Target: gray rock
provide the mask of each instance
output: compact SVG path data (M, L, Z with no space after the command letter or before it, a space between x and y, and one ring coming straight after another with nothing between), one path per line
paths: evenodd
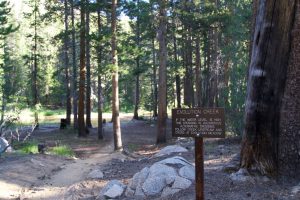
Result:
M180 167L179 174L180 176L191 180L195 180L195 167L193 166L185 166L181 168Z
M158 157L166 155L169 155L173 153L180 153L189 151L185 148L178 145L170 145L172 146L168 146L162 149L156 154L155 153L154 157Z
M141 198L144 198L145 196L144 191L143 193L142 185L138 185L135 192L134 196Z
M128 186L125 192L125 196L128 197L133 197L134 195L134 190L133 190L129 187Z
M150 167L149 172L148 178L146 180L143 184L142 187L144 193L148 196L156 195L160 193L167 184L167 179L169 179L171 177L176 177L177 175L177 173L175 169L171 167L158 163L156 163Z
M160 176L156 177L152 177L147 179L144 183L142 187L142 188L144 192L147 196L151 196L159 194L164 188L167 185L164 177L159 177Z
M104 194L105 197L108 198L114 199L121 196L123 194L124 190L124 188L116 184L115 184L107 190Z
M248 169L241 168L240 170L236 172L231 174L230 177L230 178L232 181L243 182L251 181L252 183L253 179L254 178L252 178L247 170Z
M132 189L136 189L138 185L142 185L148 176L149 172L149 168L147 167L144 168L139 172L134 175L129 185L130 188Z
M161 197L164 197L172 195L180 191L180 189L174 189L170 187L166 187L165 189L164 187L163 193L162 191Z
M166 181L167 185L170 185L174 183L176 177L174 176L168 176L170 177L166 177Z
M103 172L101 170L97 169L92 171L88 174L88 178L93 179L102 179L104 176Z
M126 187L124 184L117 180L112 180L108 182L100 192L99 196L104 196L104 195L109 189L115 185L122 187L123 189L123 191Z
M156 163L154 164L150 167L149 172L148 178L160 177L163 178L174 176L177 176L177 173L175 169L173 168L160 163Z
M185 159L181 157L177 156L169 158L168 158L158 162L156 163L168 165L185 166L193 166L192 164Z
M0 138L0 153L2 153L6 151L9 147L9 143L8 142L5 138L1 137Z
M297 195L295 194L300 194L300 182L298 185L293 187L291 191L292 194Z
M190 180L177 176L175 179L175 180L172 186L172 189L179 189L181 190L186 189L190 187L192 183Z

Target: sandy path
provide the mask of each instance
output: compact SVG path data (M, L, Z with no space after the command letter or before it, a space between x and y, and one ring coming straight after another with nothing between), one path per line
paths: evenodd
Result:
M48 180L44 180L38 183L33 187L23 190L21 197L24 199L29 199L36 200L40 199L47 200L54 199L58 200L60 199L64 199L64 195L68 188L73 185L81 182L85 180L90 171L97 168L97 166L104 164L114 159L123 159L127 156L125 156L119 152L114 152L112 145L106 145L101 148L98 153L96 153L87 158L83 159L77 159L70 163L64 165L60 167L61 170L51 173Z

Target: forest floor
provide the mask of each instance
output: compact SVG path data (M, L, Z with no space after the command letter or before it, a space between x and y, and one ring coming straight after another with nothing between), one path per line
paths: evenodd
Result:
M35 131L31 137L40 142L65 144L70 146L76 154L76 158L69 158L60 156L37 154L22 155L16 154L7 154L0 159L0 199L34 199L47 199L51 200L68 199L95 199L98 195L101 189L109 181L115 179L119 180L126 184L133 175L145 167L156 162L166 157L153 158L152 156L165 146L180 142L175 138L171 138L170 122L168 127L168 144L161 146L154 145L156 137L156 126L152 123L148 121L140 121L130 120L129 116L123 116L122 121L122 138L124 147L130 156L121 153L113 151L113 146L112 123L106 123L104 130L104 140L101 141L97 140L97 129L92 129L88 138L78 138L76 133L71 130L59 130L58 125L45 128ZM292 200L300 199L300 193L293 194L291 189L299 183L299 180L275 180L271 178L266 179L256 179L253 181L239 182L235 182L230 179L230 174L223 171L223 167L231 161L239 152L240 142L239 138L229 138L225 139L205 139L205 199L216 200L231 200L252 199L258 200L265 199ZM173 196L163 199L186 200L190 200L195 199L195 187L194 183L191 187ZM95 169L100 169L104 174L104 178L100 180L92 180L87 178L88 174ZM194 150L190 150L187 152L179 154L194 164ZM192 139L181 139L187 144L193 145ZM125 197L121 199L133 199Z

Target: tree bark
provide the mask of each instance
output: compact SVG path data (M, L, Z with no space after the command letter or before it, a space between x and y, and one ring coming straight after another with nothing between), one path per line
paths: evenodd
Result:
M158 96L159 100L158 109L158 117L157 136L157 140L156 142L157 144L166 142L166 130L167 108L167 84L166 80L167 76L166 72L167 70L167 57L166 36L166 25L167 21L166 16L166 12L167 0L160 0L159 3L159 27L157 37L158 35L159 47L159 59L160 63L159 70L159 85Z
M188 106L189 108L193 107L194 103L193 100L194 96L193 83L193 78L192 59L192 48L191 29L188 27L185 28L186 34L186 36L184 40L185 42L185 52L184 57L185 67L184 86L184 105Z
M118 68L117 47L117 40L116 36L117 32L116 25L117 21L116 16L117 0L112 0L112 9L111 22L112 36L111 40L112 50L112 65L113 67L112 72L113 72L112 79L112 104L113 120L113 124L114 144L115 150L122 150L121 128L120 124L119 109L119 97L118 76Z
M34 100L33 105L34 103L34 108L35 112L34 112L36 128L40 127L39 126L38 105L39 104L38 85L38 58L37 48L38 42L37 37L37 14L38 8L37 1L35 0L34 11L34 38L33 57L33 94Z
M141 56L137 55L136 62L136 76L135 93L135 102L134 115L133 119L134 119L138 120L139 118L138 112L140 100L140 57ZM137 5L138 9L136 29L136 39L138 51L138 55L140 52L140 17L139 8L140 4L138 3L141 1L137 0Z
M64 46L65 67L66 89L66 121L69 126L71 122L71 111L72 107L71 100L70 81L69 70L69 58L68 54L69 42L68 29L69 31L68 22L68 15L69 17L68 8L68 0L64 0L64 7L65 17L64 21L65 25Z
M79 90L79 95L78 114L78 127L79 137L86 137L87 135L85 124L84 114L85 96L85 84L86 72L85 53L86 48L85 47L85 34L86 36L85 29L86 29L85 24L85 0L80 0L81 6L81 17L80 36L80 71Z
M157 111L158 105L158 96L157 79L157 72L156 55L155 42L155 38L153 38L152 41L152 56L153 62L152 60L153 64L153 92L154 90L153 95L153 117L157 117L158 115Z
M100 4L100 0L97 0L98 5L99 7L97 11L97 15L98 31L98 35L99 37L97 54L98 58L98 139L103 139L103 114L102 116L103 108L103 103L102 84L102 67L101 63L102 59L102 45L100 39L101 35L102 23L101 25Z
M173 14L172 18L173 28L173 43L174 53L173 51L174 57L174 62L176 70L175 80L176 94L177 108L181 108L181 82L179 72L178 60L177 45L176 31L177 29L175 19L175 5L174 1L172 1L173 9L172 7Z
M196 75L195 76L196 94L196 101L197 99L196 105L197 107L201 107L202 105L201 97L202 99L201 90L201 63L200 44L200 40L198 36L196 39L196 53L195 51L196 57L196 66L195 71Z
M280 119L280 130L278 148L279 149L278 156L279 174L285 175L300 179L300 112L300 56L300 1L298 0L296 3L296 8L294 21L294 25L293 29L291 33L292 40L292 44L290 54L289 64L287 68L287 73L284 96L283 96L281 112Z
M73 77L72 91L73 101L73 123L74 129L77 129L78 127L78 105L78 101L77 86L78 88L77 81L77 73L76 54L76 48L75 25L74 6L74 1L72 0L70 0L71 6L71 12L72 30L72 59Z
M86 125L88 128L92 128L91 115L91 66L90 62L91 58L90 51L90 21L89 0L86 0Z
M289 60L291 41L291 33L293 22L295 18L295 1L289 1L263 0L258 2L258 7L252 52L250 68L249 73L245 114L245 125L242 143L241 156L241 167L248 168L256 168L263 174L277 174L278 170L278 145L280 132L279 129L281 104L285 86L287 67Z

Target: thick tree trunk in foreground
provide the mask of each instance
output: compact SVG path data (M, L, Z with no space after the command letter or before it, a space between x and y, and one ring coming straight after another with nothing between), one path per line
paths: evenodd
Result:
M77 84L77 73L76 54L76 46L75 29L75 25L74 6L74 1L72 0L70 0L71 6L71 11L72 29L72 59L73 77L72 91L73 101L73 123L74 129L77 129L78 127L78 103Z
M122 150L121 130L119 112L119 97L118 76L118 68L117 47L117 41L116 36L117 32L116 27L116 23L117 21L116 16L117 0L112 0L112 19L111 23L112 35L111 43L112 47L112 63L113 67L112 84L112 100L113 124L114 144L115 150Z
M85 102L84 104L85 98L85 81L86 75L85 56L85 0L81 0L81 16L80 45L80 71L79 90L79 95L78 114L78 127L79 137L86 137L87 135L85 124L84 113L84 108Z
M166 72L167 58L166 37L166 12L167 0L160 0L159 3L159 28L158 32L159 50L159 59L160 63L159 70L159 84L158 97L159 101L158 108L158 116L157 139L156 143L165 143L166 141L166 131L167 109L167 81L166 83L167 76Z
M282 101L282 105L280 119L280 130L278 147L279 151L278 153L279 159L278 163L279 167L279 173L285 175L296 177L299 181L300 175L300 91L300 25L300 1L298 0L296 4L296 15L293 29L292 34L292 43L290 56L286 80L284 96Z
M97 15L98 31L98 35L99 37L97 53L98 59L98 139L103 139L103 118L102 114L103 110L103 103L102 84L102 68L101 64L102 56L102 45L100 39L102 26L101 25L100 5L100 0L97 0L97 2L99 7L97 11Z
M293 24L295 16L295 6L296 0L290 1L260 0L258 6L252 51L251 62L249 72L245 117L245 127L243 137L241 155L241 167L250 168L254 167L264 174L276 174L279 166L278 163L278 149L284 149L277 144L289 145L285 147L290 150L290 144L283 143L278 139L281 137L280 126L280 121L288 120L288 123L295 120L290 118L286 119L280 119L280 115L282 99L284 93L286 78L286 74L290 56L294 54L290 52L291 42L291 36ZM288 110L294 106L285 108ZM287 131L287 136L291 132ZM300 114L296 113L295 117ZM295 101L299 102L299 98ZM299 163L299 156L297 162Z
M86 78L87 82L86 89L86 125L88 128L92 128L91 117L91 65L90 60L91 62L90 47L90 21L89 0L87 0L86 3Z
M65 12L64 10L65 17L64 21L65 25L65 29L64 44L64 49L65 65L66 89L66 116L67 124L69 124L70 126L71 120L71 112L72 108L71 99L70 78L69 73L69 60L68 51L69 45L68 26L68 1L66 0L64 2Z

